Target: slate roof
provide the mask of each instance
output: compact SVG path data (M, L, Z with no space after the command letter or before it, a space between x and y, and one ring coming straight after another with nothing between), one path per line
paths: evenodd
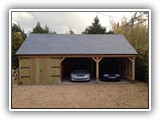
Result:
M16 55L33 55L37 54L41 55L48 54L46 55L61 54L107 54L138 54L126 39L123 35L115 35L117 34L111 35L106 35L98 34L86 35L76 34L72 35L60 34L30 34L27 38L23 43L17 52Z

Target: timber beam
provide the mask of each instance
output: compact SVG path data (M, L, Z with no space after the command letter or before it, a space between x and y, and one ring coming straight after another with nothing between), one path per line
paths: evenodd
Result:
M104 58L102 57L92 57L92 58L96 63L96 83L99 83L99 62Z
M60 57L60 63L66 58L64 57Z

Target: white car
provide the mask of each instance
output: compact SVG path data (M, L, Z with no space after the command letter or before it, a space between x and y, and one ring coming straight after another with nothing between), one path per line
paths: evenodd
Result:
M90 81L90 73L86 70L75 70L71 72L71 81Z

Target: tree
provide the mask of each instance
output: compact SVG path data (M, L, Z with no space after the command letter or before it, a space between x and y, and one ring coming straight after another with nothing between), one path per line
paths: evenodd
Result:
M124 34L124 35L129 41L136 50L138 53L138 55L136 61L136 79L146 81L148 82L148 50L149 52L148 47L148 13L146 12L136 12L132 17L129 22L128 22L126 18L124 18L118 23L111 21L112 28L115 33L118 34Z
M108 34L115 34L114 31L111 30L106 33Z
M20 32L22 36L23 40L25 40L27 36L24 31L20 26L21 25L15 25L17 24L13 23L12 28L12 34L16 32Z
M37 22L37 24L33 29L31 33L41 33L52 34L56 34L56 32L54 31L52 32L46 24L44 28L42 27L41 26L40 22Z
M51 34L58 34L54 31L52 31Z
M18 67L18 63L17 58L15 55L15 54L20 46L26 38L27 36L24 31L20 26L21 25L13 24L12 27L12 68L17 68Z
M32 33L44 33L45 31L41 26L40 22L37 22L37 26L36 24L35 28L33 28Z
M83 34L105 34L106 32L106 27L101 26L101 24L99 22L99 18L96 16L94 19L94 21L91 26L88 26L84 31L84 32L81 33Z
M69 34L74 34L74 31L70 28Z
M17 68L18 66L18 62L16 57L15 54L19 48L22 43L23 43L23 39L21 33L19 32L14 32L12 35L12 68Z
M45 24L44 33L50 33L49 27L46 25Z

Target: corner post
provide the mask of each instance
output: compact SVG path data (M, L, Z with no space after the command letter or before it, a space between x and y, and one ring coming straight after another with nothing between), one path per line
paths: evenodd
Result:
M132 60L132 80L135 80L135 57L133 57Z
M61 83L62 79L62 61L66 58L64 57L59 57L59 66L60 70L58 71L60 71L59 80L59 85Z
M132 66L131 71L132 72L131 75L131 80L135 80L135 57L131 57L133 58L127 58L131 61L132 65L130 66Z

